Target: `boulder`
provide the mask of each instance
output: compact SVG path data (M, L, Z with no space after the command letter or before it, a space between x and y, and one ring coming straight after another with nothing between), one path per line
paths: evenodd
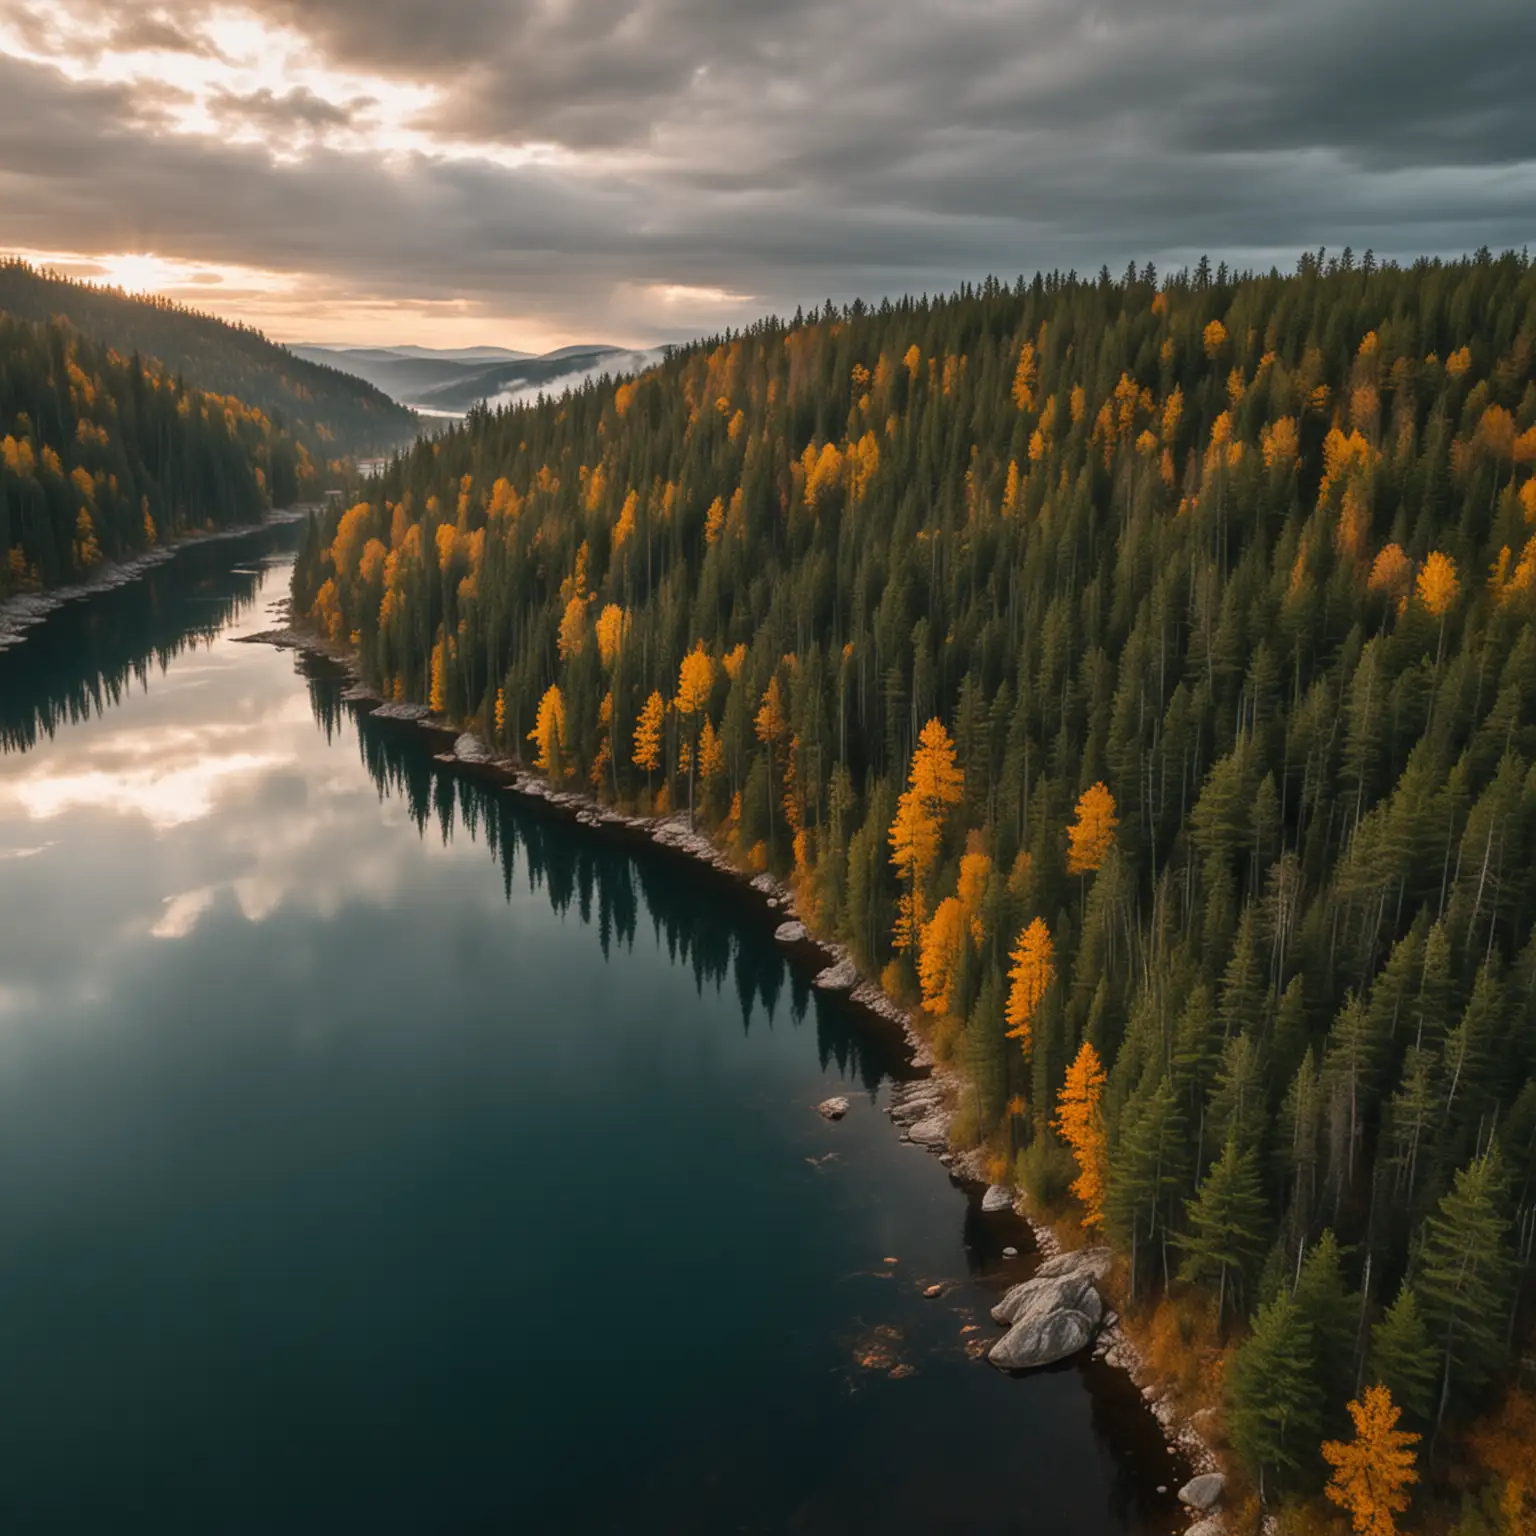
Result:
M822 1101L817 1107L820 1114L825 1118L831 1121L840 1120L848 1111L850 1107L850 1102L848 1098L843 1096L835 1096Z
M852 990L858 983L858 972L852 960L844 958L823 970L814 978L813 985L822 990L847 992Z
M1084 1249L1060 1254L1043 1262L1036 1273L1036 1278L1048 1278L1072 1275L1083 1275L1096 1282L1108 1274L1113 1258L1112 1251L1106 1247Z
M984 1193L981 1203L982 1212L989 1214L1011 1209L1013 1204L1013 1193L1007 1186L992 1184Z
M1012 1326L1007 1334L992 1347L987 1356L991 1363L1004 1370L1024 1370L1048 1365L1067 1358L1085 1348L1093 1336L1093 1326L1087 1316L1076 1310L1053 1310L1042 1318L1026 1317Z
M1180 1488L1178 1498L1184 1505L1201 1512L1210 1511L1219 1503L1224 1490L1224 1475L1213 1472L1197 1476Z
M1044 1276L1038 1275L1010 1288L990 1313L996 1322L1010 1326L1030 1318L1039 1319L1054 1311L1071 1310L1093 1314L1091 1321L1097 1322L1102 1313L1102 1306L1089 1275Z
M1186 1531L1183 1536L1225 1536L1225 1526L1219 1518L1212 1517L1201 1520Z
M472 764L482 764L490 762L492 754L486 744L474 732L464 732L456 738L453 751L455 757L461 762Z
M807 931L803 923L796 921L790 921L779 925L774 934L775 939L779 942L788 944L801 942L807 938Z
M942 1114L933 1114L911 1125L907 1133L912 1141L924 1146L939 1147L947 1145L949 1130L949 1116Z
M1017 1257L1018 1253L1018 1249L1013 1246L1005 1246L1002 1251L1002 1256L1007 1259L1011 1259Z

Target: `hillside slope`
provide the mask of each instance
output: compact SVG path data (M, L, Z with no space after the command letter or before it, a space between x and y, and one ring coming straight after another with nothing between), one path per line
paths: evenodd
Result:
M271 506L293 503L317 478L306 449L261 413L237 399L188 388L155 365L124 356L59 321L38 325L0 313L0 598L80 579L104 562L141 553L190 529L206 530L255 521Z
M1126 1256L1132 1293L1205 1320L1173 1350L1204 1383L1226 1380L1226 1428L1241 1463L1273 1493L1316 1494L1326 1473L1318 1442L1350 1430L1344 1406L1361 1382L1384 1382L1416 1428L1469 1419L1494 1403L1528 1332L1536 1153L1536 273L1523 257L1404 268L1303 258L1296 276L1060 277L773 323L675 355L633 381L471 419L410 455L311 546L295 575L295 598L338 638L355 632L366 674L533 757L541 770L633 805L686 807L747 865L787 872L810 919L930 1015L937 1049L972 1080L952 1133L1047 1203L1067 1201Z
M410 440L415 430L415 415L376 388L339 369L300 358L258 333L169 303L50 276L20 261L0 262L0 311L25 321L44 322L57 317L68 319L79 331L124 355L157 359L167 371L199 389L234 396L262 412L309 446L318 463L336 456L385 453Z

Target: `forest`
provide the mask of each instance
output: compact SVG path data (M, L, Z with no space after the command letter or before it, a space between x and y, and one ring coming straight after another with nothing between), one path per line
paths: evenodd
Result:
M966 1076L954 1140L987 1148L995 1171L1121 1254L1124 1300L1191 1395L1218 1408L1216 1429L1253 1500L1299 1529L1397 1530L1400 1517L1463 1536L1536 1530L1536 1489L1526 1480L1536 1412L1525 1388L1536 1202L1536 272L1522 253L1403 265L1309 252L1290 274L1139 268L986 282L945 297L823 308L681 348L644 375L469 419L402 453L351 508L314 523L294 575L294 600L389 696L422 700L550 776L632 809L688 815L747 867L783 874L809 924L926 1015L936 1052Z
M19 260L0 261L0 312L39 324L59 318L126 357L155 358L166 372L213 393L235 397L261 412L297 442L303 443L316 462L388 452L410 440L416 430L416 415L365 382L338 369L302 359L249 326L231 324L162 298L69 280Z
M81 579L102 563L140 554L183 533L256 521L269 507L289 505L318 478L308 452L258 410L235 398L192 388L136 354L128 359L60 321L32 323L0 313L0 598Z

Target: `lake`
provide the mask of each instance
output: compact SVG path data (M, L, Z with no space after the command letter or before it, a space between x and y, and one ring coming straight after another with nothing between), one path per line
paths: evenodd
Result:
M134 585L62 609L0 660L0 1525L16 1532L942 1532L1161 1533L1184 1528L1169 1488L1186 1476L1128 1378L1086 1360L1015 1380L968 1356L966 1341L997 1335L986 1309L1035 1262L1026 1226L991 1215L882 1113L892 1081L913 1075L899 1038L786 963L756 897L661 850L629 847L435 761L425 732L361 715L322 664L232 638L271 626L296 535L289 529L186 552ZM854 1101L845 1121L827 1124L814 1106L835 1091Z

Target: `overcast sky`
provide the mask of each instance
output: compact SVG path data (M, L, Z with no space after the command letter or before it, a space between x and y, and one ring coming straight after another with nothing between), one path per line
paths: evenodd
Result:
M293 340L552 346L581 339L647 345L819 301L944 288L985 273L1214 258L1291 267L1299 249L1348 245L1399 258L1523 244L1536 236L1536 0L589 0L256 0L234 7L195 0L0 0L0 245L80 274L163 291Z

